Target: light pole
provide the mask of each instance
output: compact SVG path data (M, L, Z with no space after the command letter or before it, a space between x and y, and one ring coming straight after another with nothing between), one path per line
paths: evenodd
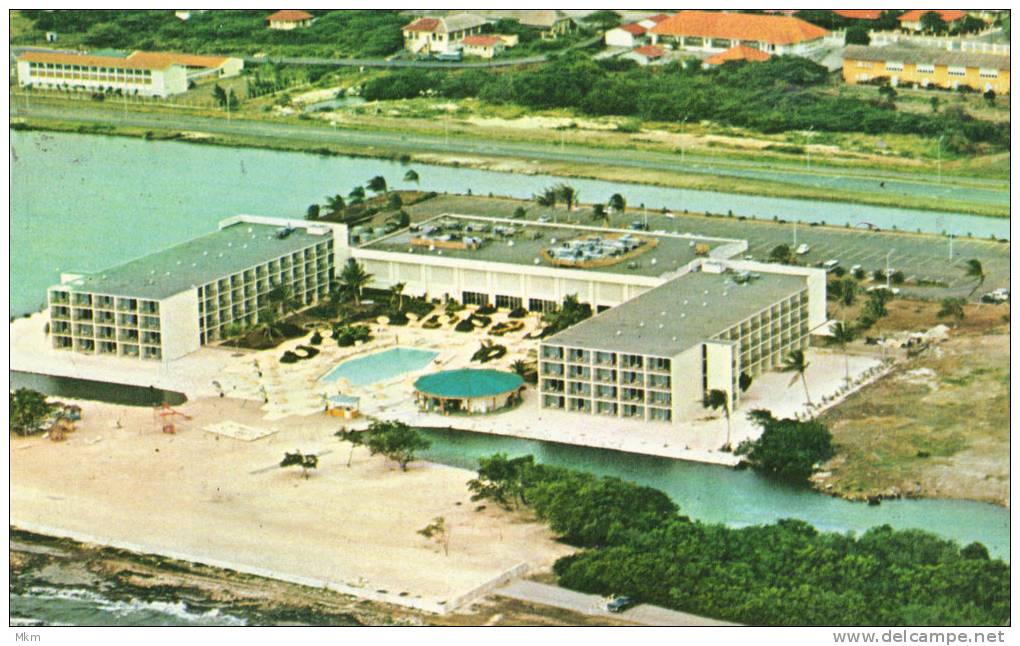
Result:
M896 250L894 249L890 249L886 256L886 283L887 291L891 291L891 287L890 282L891 282L890 275L890 258L891 254Z
M938 138L937 145L937 155L938 177L938 181L941 185L942 179L941 154L941 144L943 140L945 135L943 134Z

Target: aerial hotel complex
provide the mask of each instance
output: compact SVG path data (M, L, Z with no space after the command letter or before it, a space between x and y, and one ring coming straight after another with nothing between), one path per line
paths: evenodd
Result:
M20 86L80 89L91 91L118 90L127 94L144 96L165 97L186 92L190 82L203 78L219 78L239 75L243 67L243 59L233 57L205 56L175 53L134 51L130 53L109 50L91 54L50 51L27 51L17 57L17 77Z
M269 304L271 291L281 287L290 299L307 306L326 296L339 245L343 244L343 226L242 216L222 220L218 231L90 275L63 274L61 284L49 289L50 336L53 348L92 354L169 361L198 350L200 346L222 338L229 324L257 324L259 312Z
M555 310L568 295L591 307L595 316L538 342L540 403L545 408L669 423L688 418L701 408L704 394L715 388L728 393L732 407L739 403L741 376L753 378L781 362L793 350L806 348L809 333L825 322L825 270L739 260L747 241L674 233L636 231L447 214L377 237L337 224L240 216L221 221L219 231L91 275L66 275L49 293L52 346L59 350L170 361L226 337L229 324L255 324L275 288L289 289L289 297L309 306L325 296L338 267L353 257L373 276L373 286L385 288L402 282L406 294L543 313Z

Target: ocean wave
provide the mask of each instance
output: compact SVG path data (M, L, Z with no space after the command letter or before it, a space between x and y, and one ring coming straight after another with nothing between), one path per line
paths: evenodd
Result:
M37 600L62 600L82 602L93 605L99 611L121 617L128 617L132 615L158 614L174 618L191 624L240 626L247 625L243 619L223 612L217 607L204 612L197 612L190 610L184 601L143 600L134 597L126 601L114 600L92 590L77 588L55 588L44 586L32 586L23 594Z

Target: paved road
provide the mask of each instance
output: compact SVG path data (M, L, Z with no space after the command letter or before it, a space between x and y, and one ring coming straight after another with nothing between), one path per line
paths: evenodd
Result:
M866 192L882 191L888 194L945 198L984 204L1009 204L1009 183L956 178L940 184L927 176L912 176L858 169L815 168L810 171L803 167L769 162L737 161L627 149L601 149L567 145L553 145L458 136L451 137L396 133L387 131L338 129L316 123L300 124L205 117L185 114L137 112L91 107L86 101L72 110L65 107L37 103L18 97L11 97L11 116L26 116L152 128L167 128L327 143L353 144L361 146L381 146L414 152L455 153L641 168L653 170L755 179L798 185Z
M417 68L452 69L497 68L542 63L548 59L544 54L535 56L504 59L496 59L484 62L449 62L422 60L392 59L344 59L300 57L244 57L245 64L264 64L275 63L293 65L312 65L346 67L393 68Z
M634 623L653 626L728 626L737 625L729 623L654 606L642 604L620 613L610 613L605 610L606 599L600 596L580 593L556 586L520 579L515 579L504 586L495 590L493 594L528 602L560 608L585 614L626 620Z

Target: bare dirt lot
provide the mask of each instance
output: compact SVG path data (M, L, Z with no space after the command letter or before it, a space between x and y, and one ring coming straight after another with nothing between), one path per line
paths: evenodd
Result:
M901 364L893 374L856 394L821 418L831 428L838 455L825 466L816 483L820 488L852 498L888 495L971 499L1009 506L1009 334L1002 322L1001 306L972 306L960 330L934 350ZM931 304L894 303L886 326L902 328L903 324L931 308Z

